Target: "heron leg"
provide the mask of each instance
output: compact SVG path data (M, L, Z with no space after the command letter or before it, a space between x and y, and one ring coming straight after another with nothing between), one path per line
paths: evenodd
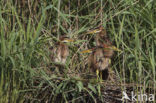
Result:
M96 69L97 80L99 77L99 71L100 70Z
M109 59L109 64L111 64L111 59Z
M114 78L110 75L109 74L108 79L111 79L109 80L114 81ZM108 72L112 73L112 68L110 67L107 69L111 70ZM111 64L111 59L109 59L109 64Z

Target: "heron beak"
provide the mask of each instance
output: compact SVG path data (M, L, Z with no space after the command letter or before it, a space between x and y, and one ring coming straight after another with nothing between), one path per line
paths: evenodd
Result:
M110 47L112 49L115 51L121 52L123 51L114 46Z
M72 39L66 39L62 41L62 42L66 43L75 41Z
M93 34L101 32L101 30L97 29L89 31L85 34Z
M92 49L87 49L89 50L84 50L80 52L82 53L92 53Z

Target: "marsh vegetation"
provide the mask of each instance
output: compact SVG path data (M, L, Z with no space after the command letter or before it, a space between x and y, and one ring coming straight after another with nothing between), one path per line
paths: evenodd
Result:
M73 102L96 103L103 102L121 103L122 91L126 90L128 95L133 91L137 93L155 94L156 82L156 72L155 68L156 48L156 4L154 0L45 0L1 0L0 3L0 102L3 103L30 103L56 103ZM90 30L97 28L97 27L101 26L106 29L108 35L114 46L123 51L121 52L116 52L112 58L110 67L111 75L116 78L114 80L107 80L100 82L96 81L96 77L90 78L87 57L88 59L88 54L82 54L81 51L84 50L89 49L95 46L95 41L94 39L95 35L85 34ZM55 48L55 45L59 37L64 34L75 40L67 44L69 48L69 55L64 65L52 62L50 56L50 47Z

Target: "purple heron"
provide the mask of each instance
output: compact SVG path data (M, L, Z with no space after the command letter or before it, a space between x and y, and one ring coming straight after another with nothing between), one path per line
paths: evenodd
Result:
M111 63L111 59L114 53L114 51L121 51L114 46L112 44L107 36L106 31L105 29L104 31L104 29L100 27L100 28L89 32L90 34L94 34L93 33L97 35L95 37L96 47L94 48L82 51L82 53L91 53L88 59L89 65L89 66L92 70L94 73L95 71L98 78L99 74L100 72L100 77L102 80L102 71L104 71L108 72L108 69ZM108 74L110 73L106 73L104 74Z
M55 47L51 47L50 50L51 50L51 54L50 57L53 62L55 62L65 64L66 60L69 55L69 49L67 44L66 43L74 41L66 36L62 36L58 39L60 40L57 42Z

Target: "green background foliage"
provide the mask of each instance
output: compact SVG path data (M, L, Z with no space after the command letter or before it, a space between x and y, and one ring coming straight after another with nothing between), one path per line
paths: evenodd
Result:
M105 86L104 84L98 83L93 80L84 79L82 75L87 75L88 71L86 56L80 53L81 50L95 46L94 40L94 36L87 35L85 34L88 30L96 28L101 25L106 29L107 33L114 45L122 50L122 53L116 53L113 58L111 68L120 79L121 88L125 88L127 84L135 83L131 87L138 86L137 84L141 84L144 88L139 91L144 91L149 87L155 90L155 86L156 74L155 70L156 46L156 4L154 0L137 0L139 1L131 0L1 0L0 3L0 103L8 102L12 103L33 102L37 103L44 102L96 102L100 101L104 103L105 99L103 96L102 90ZM75 39L75 42L69 44L70 54L64 69L65 73L63 74L59 73L59 71L52 71L55 67L49 57L49 47L54 46L55 43L59 36L65 34L66 34L70 37ZM155 91L151 92L155 94Z

